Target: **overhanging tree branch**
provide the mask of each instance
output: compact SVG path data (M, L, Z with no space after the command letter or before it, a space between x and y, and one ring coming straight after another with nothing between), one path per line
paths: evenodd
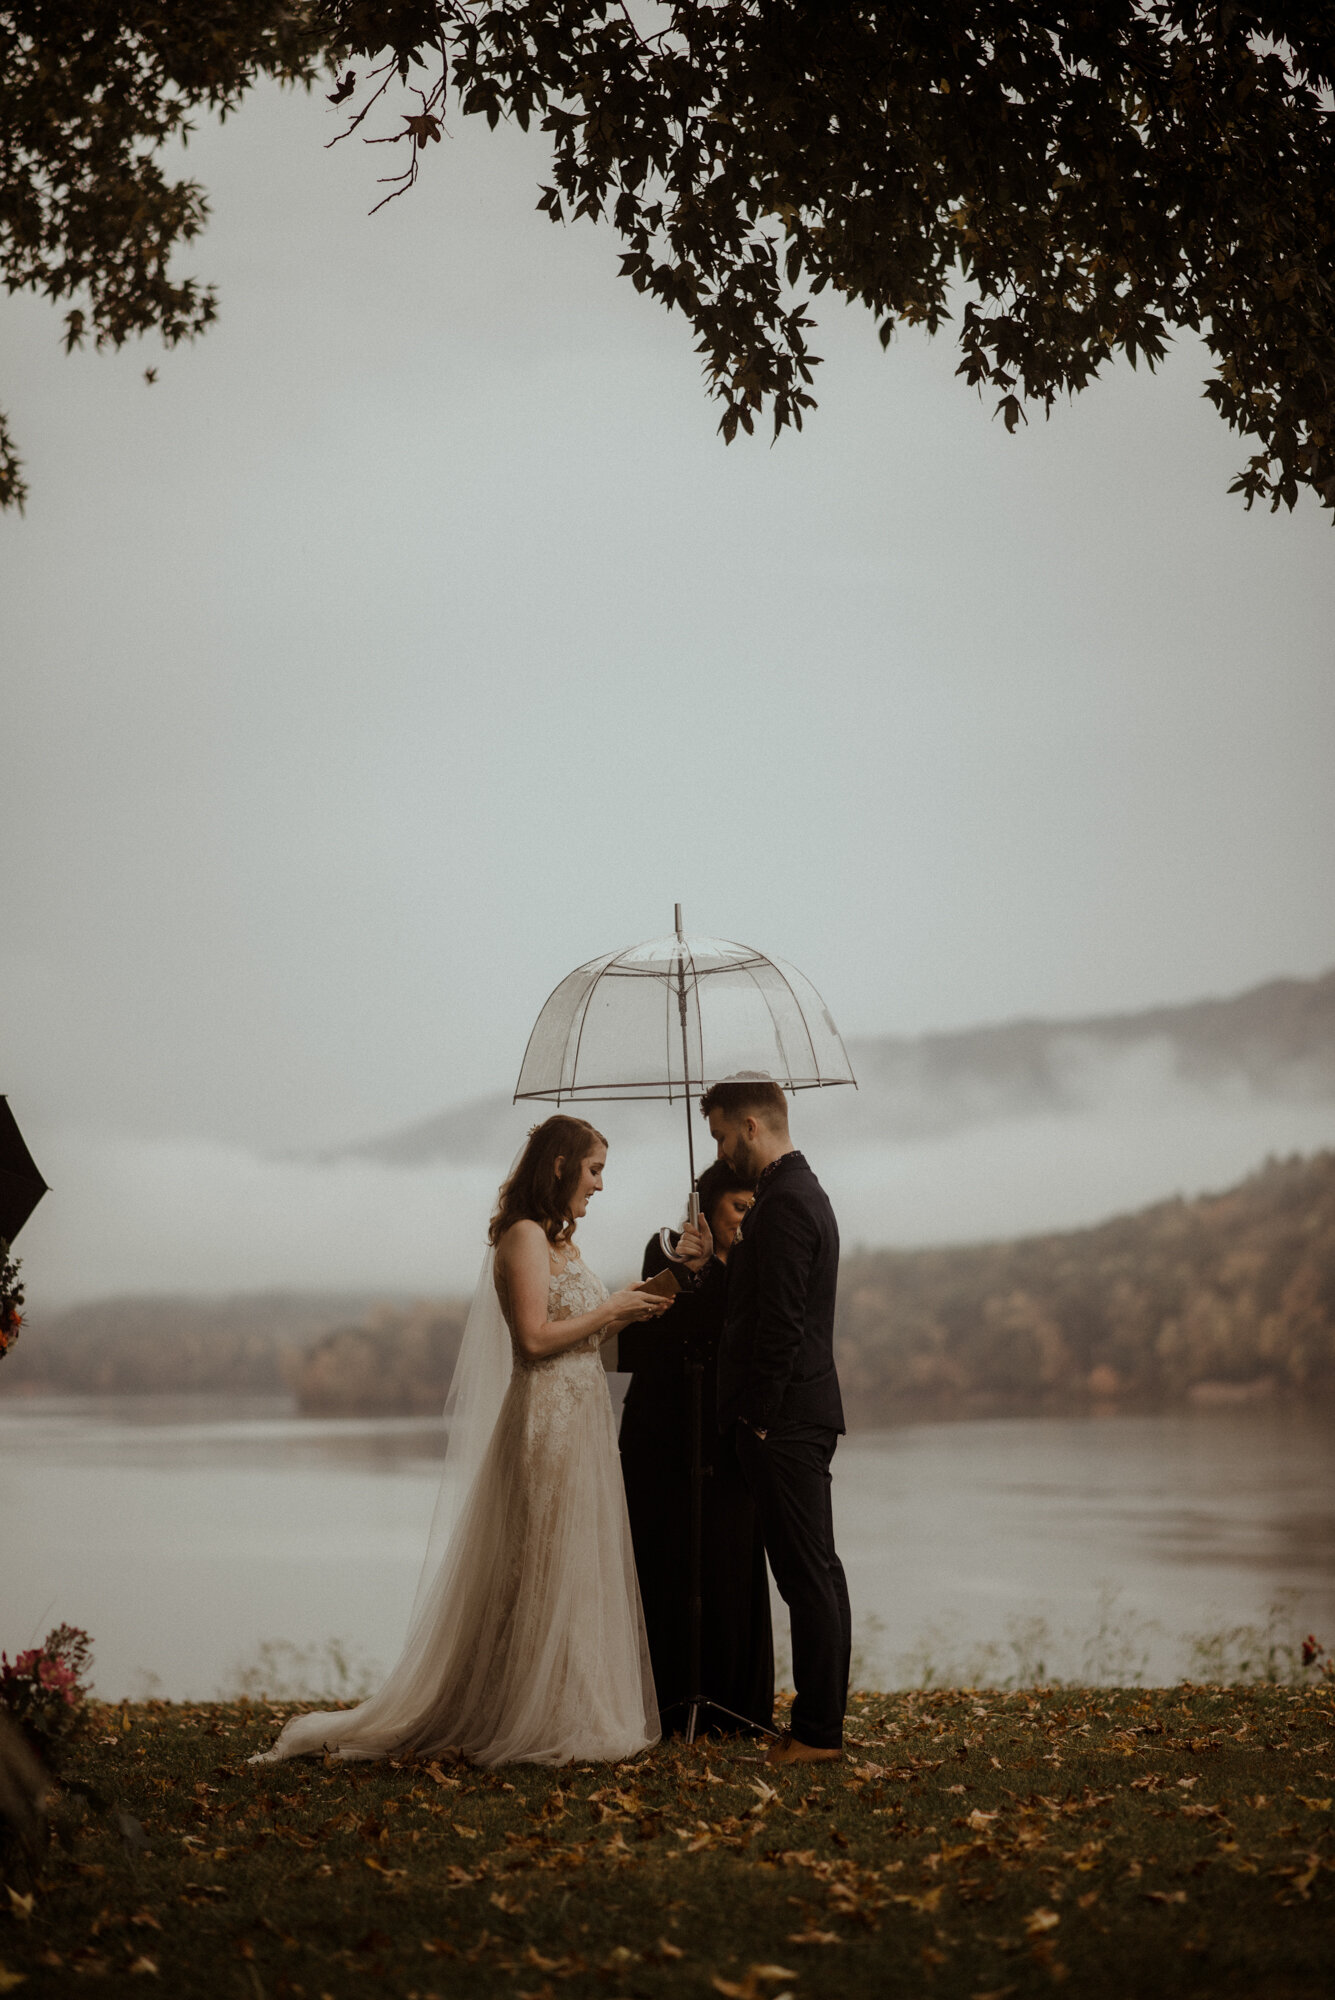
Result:
M1335 6L1255 7L1190 0L1011 0L854 4L854 0L689 0L657 8L627 0L324 0L115 7L71 4L0 8L0 262L6 284L74 299L99 344L154 326L170 341L198 333L213 314L212 293L166 275L171 248L197 234L207 211L199 188L158 178L154 156L198 105L226 113L262 73L298 82L356 60L362 101L347 87L350 135L399 80L419 105L370 143L409 145L386 201L411 188L448 109L540 127L552 141L553 169L537 205L553 219L607 220L623 238L622 274L690 322L725 440L768 414L776 434L812 408L809 298L829 288L872 312L885 342L901 323L938 332L957 310L961 373L1014 429L1027 410L1084 390L1115 355L1155 367L1176 330L1200 334L1214 362L1204 393L1255 451L1231 490L1291 508L1304 487L1335 509Z

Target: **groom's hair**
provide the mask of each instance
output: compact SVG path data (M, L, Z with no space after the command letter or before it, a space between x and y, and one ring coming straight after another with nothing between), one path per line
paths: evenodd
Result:
M700 1099L700 1112L707 1119L714 1110L729 1118L751 1116L773 1128L785 1128L788 1121L787 1100L781 1087L767 1076L742 1074L713 1084Z
M585 1120L557 1113L531 1129L523 1153L509 1178L499 1191L497 1208L490 1221L488 1239L494 1247L513 1224L521 1220L538 1221L552 1245L567 1243L575 1231L570 1208L584 1161L597 1145L607 1146L606 1138Z

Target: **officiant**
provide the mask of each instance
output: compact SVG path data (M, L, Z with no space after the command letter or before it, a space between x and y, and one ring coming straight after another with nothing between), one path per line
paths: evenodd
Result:
M617 1368L633 1376L622 1411L620 1454L645 1622L664 1735L683 1731L690 1697L689 1627L691 1418L688 1367L694 1357L703 1363L702 1685L712 1700L768 1729L772 1718L774 1669L768 1575L758 1516L738 1462L732 1429L720 1436L716 1415L717 1356L726 1296L725 1266L737 1229L753 1198L748 1184L721 1160L699 1177L699 1200L713 1237L714 1256L693 1289L683 1292L658 1322L621 1331ZM645 1250L641 1277L650 1278L670 1262L657 1235Z

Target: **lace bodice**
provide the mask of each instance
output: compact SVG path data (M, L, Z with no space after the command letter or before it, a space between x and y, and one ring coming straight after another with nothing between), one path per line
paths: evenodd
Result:
M600 1278L577 1256L569 1256L558 1271L549 1276L548 1315L553 1322L576 1317L593 1310L609 1296ZM602 1337L596 1330L587 1340L536 1361L526 1358L512 1338L512 1347L516 1366L547 1367L601 1351Z

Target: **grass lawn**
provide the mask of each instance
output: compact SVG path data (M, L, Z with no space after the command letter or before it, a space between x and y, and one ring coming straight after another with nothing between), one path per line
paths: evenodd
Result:
M668 2000L719 1993L751 2000L923 1994L935 2000L998 2000L1065 1989L1074 1996L1331 1999L1335 1978L1335 1687L1266 1687L916 1692L855 1697L844 1764L767 1777L751 1743L668 1744L630 1765L479 1773L429 1766L300 1763L254 1771L244 1762L291 1710L270 1704L97 1706L67 1770L144 1827L150 1851L140 1851L133 1827L66 1794L57 1816L62 1831L31 1874L11 1850L0 1898L0 1994L153 1993L226 2000L515 1995L517 2000Z

